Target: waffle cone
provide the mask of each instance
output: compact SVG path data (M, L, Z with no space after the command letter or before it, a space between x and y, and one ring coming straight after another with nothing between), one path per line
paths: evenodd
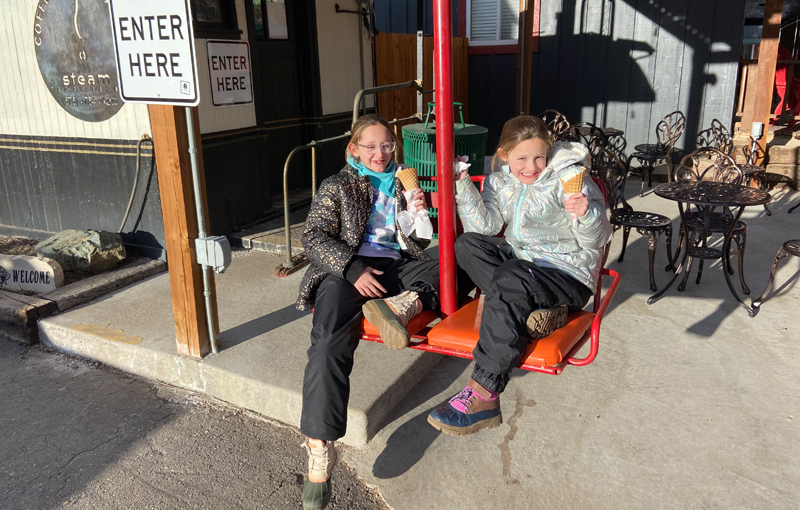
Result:
M405 191L408 191L419 187L419 183L417 174L417 170L414 168L404 168L397 171L396 175L400 180L402 184Z
M584 167L578 174L569 179L565 181L563 179L561 180L563 188L565 194L580 193L582 189L583 185L583 181L586 169Z

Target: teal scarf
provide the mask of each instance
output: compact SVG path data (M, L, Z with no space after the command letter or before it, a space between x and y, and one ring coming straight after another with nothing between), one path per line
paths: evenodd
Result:
M372 186L376 188L381 192L390 197L394 197L395 189L395 179L396 163L392 159L383 172L375 172L365 167L361 161L349 156L348 159L348 164L357 170L359 176L366 176L370 179Z

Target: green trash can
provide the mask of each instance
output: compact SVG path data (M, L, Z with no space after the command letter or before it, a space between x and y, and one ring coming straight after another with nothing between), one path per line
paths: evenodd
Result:
M427 122L434 104L428 102L428 110L425 123L407 125L402 128L403 142L403 154L404 164L417 169L418 175L430 177L436 175L436 129L435 122ZM461 123L454 121L454 128L455 156L468 155L470 164L469 175L484 175L485 144L488 138L488 128L471 124L464 124L460 103L454 103L459 109ZM429 182L420 184L425 191L435 191L435 183ZM448 170L452 171L452 165Z

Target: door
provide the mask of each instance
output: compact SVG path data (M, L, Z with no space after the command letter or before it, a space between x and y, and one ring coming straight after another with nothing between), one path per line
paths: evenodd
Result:
M252 41L256 92L256 108L259 125L265 127L269 134L266 143L266 151L269 163L270 184L274 194L281 193L283 188L282 176L285 159L293 148L311 141L313 134L310 121L313 116L310 99L313 94L313 82L309 77L308 71L316 53L310 51L308 42L315 30L315 20L313 15L306 15L306 10L313 10L313 1L309 8L300 0L249 0L253 8L254 34ZM289 174L289 189L310 188L310 161L307 153L303 152L293 158Z

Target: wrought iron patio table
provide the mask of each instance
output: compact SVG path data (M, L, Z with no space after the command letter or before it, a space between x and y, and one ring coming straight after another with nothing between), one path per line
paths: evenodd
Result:
M727 260L724 255L729 251L733 231L747 206L764 205L772 200L768 192L758 189L724 183L701 181L685 181L662 184L655 188L655 194L663 198L677 202L684 231L688 232L685 204L693 204L703 219L705 230L701 239L707 239L711 215L714 208L726 207L731 209L731 218L728 229L724 234L722 249L710 248L706 246L694 246L687 242L681 259L672 278L666 286L648 299L648 304L652 304L659 300L663 295L690 266L692 258L709 259L721 259L721 264L728 287L739 304L747 310L750 317L754 316L753 309L745 304L735 289L731 280Z
M616 136L620 136L624 135L624 131L616 128L608 127L597 127L603 134L605 137L610 138ZM591 126L579 126L578 131L585 136L591 136Z
M647 181L648 187L652 187L652 174L658 161L666 160L670 157L671 147L658 143L656 144L640 144L635 146L635 152L631 154L630 160L637 159L641 165L638 169L631 169L631 172L642 176L642 187L640 193L642 197L644 193L644 182ZM668 161L668 179L671 172L671 166Z

